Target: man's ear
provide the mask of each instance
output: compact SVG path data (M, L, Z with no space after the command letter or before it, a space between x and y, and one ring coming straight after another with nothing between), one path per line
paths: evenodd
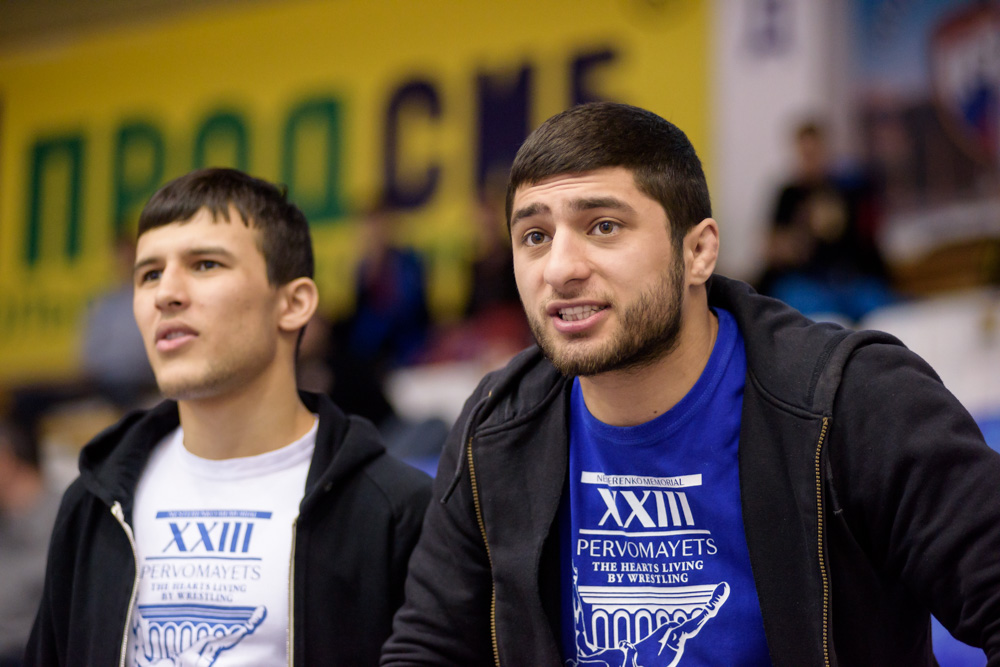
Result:
M280 287L279 318L278 324L280 330L288 332L297 332L309 322L318 307L318 290L314 281L307 277L300 277Z
M719 249L719 233L718 226L715 220L711 218L706 218L688 232L684 239L684 254L687 273L687 278L689 285L703 285L713 274L717 262Z

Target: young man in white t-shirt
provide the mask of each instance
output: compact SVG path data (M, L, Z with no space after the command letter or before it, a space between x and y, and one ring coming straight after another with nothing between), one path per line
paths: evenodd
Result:
M26 664L153 665L375 664L401 598L406 568L429 496L429 481L423 474L387 456L371 423L346 415L325 397L297 392L294 360L301 332L318 306L311 243L305 215L276 186L231 169L202 169L172 181L154 195L141 214L134 277L134 314L160 389L169 400L149 411L130 414L83 449L80 477L67 492L53 534L44 596L30 641Z

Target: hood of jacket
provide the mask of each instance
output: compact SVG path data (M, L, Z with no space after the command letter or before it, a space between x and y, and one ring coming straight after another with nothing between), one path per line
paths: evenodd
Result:
M744 338L749 378L765 394L792 410L800 410L815 416L830 416L845 365L852 354L861 347L875 343L901 345L896 338L883 332L866 330L856 331L832 323L815 322L778 300L758 294L748 284L714 275L708 286L708 299L710 306L723 308L733 315Z
M130 518L135 489L147 461L156 445L180 424L176 401L164 401L150 410L133 412L96 436L82 449L79 460L80 479L88 490L110 506L117 502L121 503L126 516ZM385 453L376 428L364 418L346 414L325 395L300 392L300 397L307 408L319 417L316 444L307 478L305 494L299 511L304 515L313 504L318 488L328 489Z

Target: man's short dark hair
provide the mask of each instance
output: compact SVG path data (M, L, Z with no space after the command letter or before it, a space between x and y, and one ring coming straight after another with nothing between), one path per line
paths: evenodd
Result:
M608 167L623 167L632 171L638 190L661 204L670 222L673 239L682 238L688 230L712 215L709 191L700 160L686 135L678 127L649 111L629 105L606 102L596 102L573 107L550 118L532 133L520 148L512 165L506 196L506 215L509 228L514 195L517 189L556 175L585 172Z
M152 196L140 215L138 226L138 236L154 228L191 219L203 208L207 209L217 221L220 217L230 222L230 206L237 211L246 225L260 231L260 248L266 263L268 281L276 287L300 277L314 277L314 259L308 223L302 211L287 199L287 189L248 175L238 170L226 168L205 168L191 172L164 185Z

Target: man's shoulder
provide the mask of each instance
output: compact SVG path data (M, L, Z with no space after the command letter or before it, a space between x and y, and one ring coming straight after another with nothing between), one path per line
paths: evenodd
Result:
M480 426L498 425L506 422L517 421L549 405L554 397L563 392L568 386L568 378L560 373L544 355L538 345L533 345L518 353L504 366L486 374L468 400L467 409L481 403L481 412L477 421Z
M815 322L779 300L757 294L748 284L718 276L713 276L709 294L710 305L725 309L733 315L744 341L749 375L760 388L783 402L809 411L824 412L828 410L844 373L864 365L857 362L859 350L867 350L865 356L885 354L890 348L907 355L899 341L887 333L875 331L854 331L833 323Z
M343 449L317 478L318 482L307 490L306 505L315 503L320 506L347 502L349 506L364 507L364 521L376 523L386 521L395 525L418 525L430 501L432 480L426 473L389 454L378 441L368 441L367 434L360 436L356 433L348 435L340 445ZM366 420L351 416L352 426L375 428ZM344 455L352 461L337 460ZM329 493L339 487L341 492Z
M390 504L403 503L408 503L423 497L429 499L432 480L426 473L397 458L387 452L373 460L365 467L365 473L371 480L385 495Z
M365 418L344 413L324 395L303 394L307 407L320 414L320 425L310 477L317 486L342 484L351 479L364 479L377 489L377 494L393 505L410 502L423 494L429 495L430 479L427 474L386 453L381 436L375 426Z

